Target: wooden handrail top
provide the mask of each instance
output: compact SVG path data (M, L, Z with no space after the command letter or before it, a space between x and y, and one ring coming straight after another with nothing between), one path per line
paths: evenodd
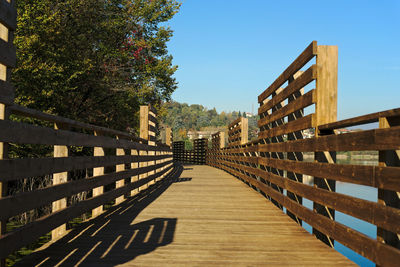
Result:
M16 115L39 119L50 122L63 124L72 127L88 130L99 132L105 134L115 135L133 140L134 141L141 142L147 144L148 141L146 139L140 138L129 133L103 127L90 124L84 123L70 119L55 115L39 111L14 104L9 109L11 113Z
M379 118L386 117L400 116L400 108L395 108L397 109L392 109L374 113L369 114L356 117L343 120L326 124L318 126L319 131L320 130L332 130L341 128L361 125L375 122L379 122Z

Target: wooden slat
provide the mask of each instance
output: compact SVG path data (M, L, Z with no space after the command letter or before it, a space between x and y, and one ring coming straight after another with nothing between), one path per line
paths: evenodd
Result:
M170 158L172 155L145 156L130 155L125 156L113 156L93 157L89 156L56 158L34 158L12 159L0 160L0 182L9 181L30 177L39 176L54 173L104 166L110 166L120 164L126 164L134 162L145 162L154 160Z
M298 119L279 126L274 128L269 129L264 131L260 131L258 135L258 139L265 138L269 138L282 135L285 134L302 130L310 128L312 126L313 118L314 114L311 114L304 117Z
M79 133L60 130L55 131L55 130L43 127L9 121L0 121L0 140L4 142L15 143L32 144L55 145L84 146L91 147L100 146L108 148L114 148L135 149L155 151L166 151L170 149L160 147L152 146L136 143L121 139L119 140L103 136L95 136Z
M313 104L315 100L315 89L314 89L303 95L299 97L294 101L274 112L270 115L266 115L265 117L258 120L258 126L261 127L268 123L273 122L277 120L285 117L299 110L309 106Z
M304 87L311 82L316 79L317 74L317 70L316 65L313 65L309 68L296 79L292 82L286 87L278 94L276 96L265 103L258 109L258 114L262 115L261 114L267 111L273 107L279 104L291 95L297 91L301 90Z
M398 177L400 177L400 168L396 167L384 167L361 165L352 165L336 164L312 162L302 162L287 160L282 160L270 158L265 158L259 157L258 163L262 165L268 166L297 173L309 175L339 181L376 187L384 189L388 189L396 191L400 191L400 183L398 183Z
M348 127L356 126L369 123L378 122L379 118L385 117L389 117L400 116L400 108L396 108L398 109L393 109L374 113L356 117L343 120L326 124L318 126L318 129L323 130L331 130Z
M14 101L14 89L12 85L8 82L0 80L0 103L7 105L12 105Z
M261 103L269 96L281 86L293 75L299 70L317 54L317 43L318 42L314 41L296 58L296 60L292 62L280 76L261 94L258 97L258 102Z
M9 30L14 31L16 28L17 22L16 20L17 16L17 12L15 8L10 5L6 0L0 0L0 23L1 23L6 26Z
M95 131L102 134L107 134L115 136L115 135L126 138L143 143L147 143L147 139L140 138L131 134L107 128L89 124L76 121L66 118L46 113L31 109L18 105L14 105L9 108L12 113L16 115L33 118L56 123L60 123L70 127L83 129L91 131Z
M259 152L292 152L325 151L354 151L377 150L400 150L400 126L386 129L375 129L371 130L347 133L348 134L322 136L315 138L309 138L300 140L288 141L283 143L267 144L261 144L257 147Z
M172 160L155 165L134 169L127 170L119 172L115 172L99 176L91 177L86 179L76 180L36 190L31 192L27 192L3 198L0 199L0 220L11 218L11 217L47 204L53 201L66 197L101 186L107 185L122 179L141 174L166 166L172 163Z
M0 39L0 63L7 66L8 67L14 68L16 63L16 52L15 48L12 43L7 42L2 39Z
M139 187L160 176L170 170L170 168L166 169L159 173L150 176L146 178L119 188L111 190L97 197L81 201L74 205L39 219L1 237L0 240L0 258L4 258L21 247L34 241L51 230L69 220L74 218L91 209L103 204L111 201L117 197L125 194L134 189Z

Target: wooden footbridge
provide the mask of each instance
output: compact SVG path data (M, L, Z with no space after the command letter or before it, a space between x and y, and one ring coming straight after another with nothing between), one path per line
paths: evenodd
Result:
M186 153L181 143L176 143L172 150L171 129L165 129L165 143L159 142L156 135L157 113L152 106L140 106L140 136L84 123L26 108L13 104L14 90L10 82L11 69L15 64L15 51L12 44L12 33L16 26L16 13L11 1L0 0L0 219L0 252L1 266L21 248L51 234L51 241L18 262L18 266L147 266L168 265L179 266L216 265L243 266L286 265L307 266L314 265L333 266L354 264L332 248L337 241L381 266L398 266L400 259L400 200L400 109L389 110L336 122L337 92L337 46L319 46L313 41L268 88L259 95L259 133L256 141L247 142L247 119L239 118L228 126L226 146L224 133L213 134L211 148L205 145L206 141L196 140L196 151ZM28 144L53 147L53 157L8 158L8 144ZM341 151L374 151L380 155L376 165L337 164L336 153ZM370 201L336 192L337 181L378 189L377 201ZM377 237L371 237L335 220L335 210L377 226ZM51 177L51 184L26 192L14 193L7 191L7 185L32 177L40 178ZM378 122L375 128L342 134L337 129L365 124ZM37 215L30 221L16 228L8 227L18 215L33 213ZM91 156L70 154L70 147L90 148ZM38 124L17 122L14 117L31 118L45 123ZM304 221L312 227L312 235L301 228ZM303 206L303 198L313 201L313 209ZM188 158L199 165L182 165ZM73 221L83 216L87 218L77 225ZM307 176L311 182L303 183Z

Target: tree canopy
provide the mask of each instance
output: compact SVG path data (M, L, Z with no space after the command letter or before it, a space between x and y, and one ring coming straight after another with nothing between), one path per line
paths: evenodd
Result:
M17 4L18 14L18 25L15 35L18 62L12 76L16 89L16 103L32 108L74 119L123 130L137 127L138 105L151 103L156 106L162 102L170 100L171 94L177 87L177 83L173 75L178 66L172 66L172 57L168 52L166 44L172 36L172 30L164 24L179 11L180 4L174 0L49 0L37 1L19 0Z

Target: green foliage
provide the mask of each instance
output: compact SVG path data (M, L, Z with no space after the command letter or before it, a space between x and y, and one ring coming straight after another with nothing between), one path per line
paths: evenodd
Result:
M35 109L66 117L122 130L137 127L138 105L151 103L156 106L162 101L169 100L172 93L178 85L172 76L178 67L172 65L172 56L168 54L166 43L172 36L172 31L163 25L178 11L180 4L174 0L149 1L145 0L51 0L35 1L21 0L17 2L18 14L18 26L15 36L18 62L12 76L16 89L16 103Z
M203 106L197 104L189 105L185 103L181 103L172 101L164 104L163 107L164 111L161 117L162 123L172 128L175 139L185 141L187 131L192 130L197 130L226 127L230 123L239 117L239 114L245 114L245 112L241 113L236 111L230 112L222 112L218 114L215 108L209 110ZM258 126L257 125L257 116L249 117L249 140L256 138Z

